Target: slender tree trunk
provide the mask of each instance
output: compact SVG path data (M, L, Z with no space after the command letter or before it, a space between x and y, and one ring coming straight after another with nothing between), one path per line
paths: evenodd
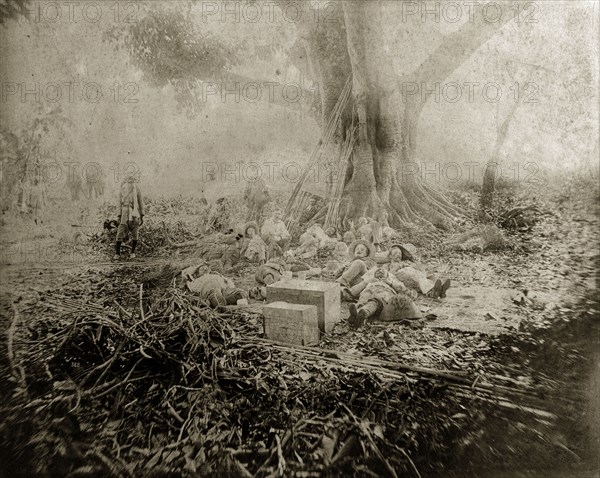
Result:
M500 147L499 142L497 141L490 159L486 165L484 172L481 195L481 211L485 216L485 212L491 208L493 204L493 198L495 187L495 183Z
M484 171L481 198L481 208L483 213L493 205L493 198L495 186L495 181L497 172L497 168L500 161L500 154L506 139L511 121L515 114L519 104L518 102L514 102L508 114L498 129L494 149Z
M497 129L497 136L494 149L484 171L480 205L480 216L484 218L489 218L487 211L493 206L495 185L497 170L498 165L500 161L500 154L508 133L511 122L520 104L518 101L514 101L506 115L502 123ZM527 84L533 71L532 69L522 82L523 84ZM497 105L496 117L498 121L499 115L499 102Z

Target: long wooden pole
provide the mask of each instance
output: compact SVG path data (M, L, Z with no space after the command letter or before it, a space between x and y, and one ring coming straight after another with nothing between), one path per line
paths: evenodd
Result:
M321 156L325 148L328 144L335 130L338 121L350 97L351 85L351 77L349 77L343 90L329 118L326 126L324 135L313 151L309 160L308 166L303 173L290 198L285 209L286 214L290 213L298 195L298 194L302 187L310 170Z

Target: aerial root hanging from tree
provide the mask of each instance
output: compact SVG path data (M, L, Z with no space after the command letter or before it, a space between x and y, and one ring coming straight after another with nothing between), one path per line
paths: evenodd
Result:
M432 222L427 219L427 215L422 214L416 206L413 201L411 201L395 178L392 183L391 196L390 204L399 214L405 225L416 224L432 230L436 229L436 227Z
M457 218L457 214L450 208L441 203L428 192L423 187L422 183L414 183L409 186L408 190L419 199L421 203L426 205L426 207L431 209L436 214L446 219L454 220Z
M418 181L406 181L402 184L395 178L391 179L390 184L377 187L373 186L357 185L357 181L353 178L345 188L342 198L349 199L345 203L345 207L340 207L340 216L343 225L349 221L355 221L362 217L377 217L382 209L388 212L390 226L405 228L415 224L432 230L441 229L446 230L451 229L454 222L458 219L466 218L467 214L464 210L451 204L443 195Z
M437 227L446 230L450 228L450 222L452 219L451 215L445 213L434 207L433 203L417 193L417 189L412 185L404 188L407 199L417 214L422 218L428 218L427 221Z
M444 229L448 229L458 219L467 217L467 213L462 209L451 204L444 196L427 185L417 181L403 183L402 191L409 203L413 206L419 216L425 214L427 218L432 218L435 225ZM398 183L397 187L401 187Z
M462 208L453 204L442 194L437 191L426 184L419 184L425 192L439 203L450 211L452 211L456 217L468 217L468 213Z

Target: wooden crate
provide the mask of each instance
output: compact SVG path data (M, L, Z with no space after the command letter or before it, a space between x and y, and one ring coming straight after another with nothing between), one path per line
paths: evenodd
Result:
M263 311L263 325L265 338L272 340L284 342L299 345L303 345L316 344L319 340L320 335L318 323L317 307L312 305L297 304L282 302L274 302L264 306Z
M298 304L314 305L317 306L319 328L321 332L330 332L335 324L341 320L340 313L340 304L341 300L339 283L307 280L291 279L283 279L275 283L267 286L267 302L269 303L281 301Z

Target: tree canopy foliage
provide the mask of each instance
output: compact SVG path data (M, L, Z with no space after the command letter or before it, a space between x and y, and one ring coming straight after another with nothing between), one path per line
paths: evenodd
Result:
M0 24L3 24L7 21L11 19L16 19L21 16L28 17L29 15L29 10L31 6L31 0L0 0Z

